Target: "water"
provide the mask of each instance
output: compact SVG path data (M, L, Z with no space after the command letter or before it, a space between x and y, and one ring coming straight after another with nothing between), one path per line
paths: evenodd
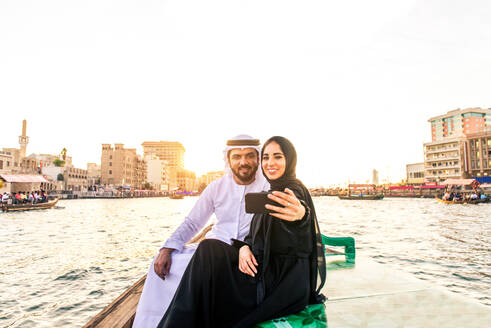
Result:
M81 326L130 286L145 273L152 258L165 240L183 219L198 198L189 197L182 200L171 200L167 198L155 198L120 200L81 200L59 201L59 209L18 213L0 213L0 327L66 327ZM352 236L356 238L358 256L369 256L379 262L392 266L452 291L491 305L491 240L491 204L469 205L443 205L431 199L385 199L381 201L342 201L334 197L313 198L322 230L327 236Z

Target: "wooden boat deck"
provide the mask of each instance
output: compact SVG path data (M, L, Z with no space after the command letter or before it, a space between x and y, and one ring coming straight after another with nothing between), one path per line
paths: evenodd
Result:
M490 327L491 319L491 308L473 300L418 279L406 273L392 269L390 265L380 264L368 258L361 257L357 253L356 264L347 263L344 256L327 256L327 275L326 283L322 291L328 298L326 302L326 313L329 327L398 327L453 328L457 327L476 328ZM85 325L84 328L131 328L138 303L144 285L145 277L144 276ZM208 230L204 230L193 242L201 239ZM331 249L328 249L328 254L339 253Z

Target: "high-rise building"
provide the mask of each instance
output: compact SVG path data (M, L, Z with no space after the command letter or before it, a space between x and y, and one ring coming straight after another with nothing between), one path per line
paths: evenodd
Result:
M142 143L144 157L155 155L160 159L167 161L169 168L184 168L184 155L185 149L182 144L178 142L161 141L157 142L147 141Z
M446 114L433 117L427 121L431 123L432 143L443 139L447 137L461 137L469 134L476 133L485 129L491 127L491 109L473 108L469 108L465 109L458 109L450 111Z
M142 189L146 181L146 162L136 153L136 149L128 149L124 148L124 144L115 144L114 148L109 144L102 144L101 167L101 184L106 185L124 186L122 185L130 186L136 189Z

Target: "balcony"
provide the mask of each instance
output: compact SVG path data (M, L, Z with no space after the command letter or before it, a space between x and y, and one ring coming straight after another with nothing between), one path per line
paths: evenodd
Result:
M425 150L425 153L428 154L439 153L451 151L456 151L460 150L460 147L458 146L454 147L446 147L437 149L429 150Z
M426 159L426 162L435 162L449 160L460 160L460 156L448 156L446 157L440 157L436 158Z

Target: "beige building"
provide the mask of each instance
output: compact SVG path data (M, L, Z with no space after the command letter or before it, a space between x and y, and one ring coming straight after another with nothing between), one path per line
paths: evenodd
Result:
M87 174L87 170L76 168L72 166L65 166L63 173L65 190L72 191L87 191L88 186L89 186Z
M89 186L100 185L101 183L101 166L95 163L87 163L87 177Z
M11 152L7 151L0 151L0 173L8 174L12 173L14 166L14 158Z
M46 154L34 154L34 157L40 162L41 166L45 167L50 166L54 166L53 162L61 157L60 155ZM65 159L65 166L72 166L72 157L70 156L66 156Z
M160 159L168 162L168 167L174 168L174 167L184 169L184 157L185 149L182 144L178 142L161 141L157 142L147 141L142 143L144 157L155 155Z
M52 183L56 190L77 191L87 191L89 184L87 170L76 168L71 165L67 165L58 167L53 165L49 166L42 166L42 174ZM61 180L59 179L61 174Z
M456 138L445 138L441 140L424 144L424 159L425 172L424 176L427 182L439 182L449 178L463 178L465 173L464 166L464 153L465 137L458 137Z
M182 169L177 169L176 173L177 177L177 188L182 191L188 191L186 192L195 191L198 189L196 177L195 173L191 171Z
M12 173L19 173L20 171L22 156L21 158L20 150L16 148L3 148L3 152L9 153L12 157L13 160Z
M136 153L136 149L128 149L124 148L124 144L115 144L114 148L109 144L102 144L101 167L101 185L129 186L135 189L142 189L146 181L146 162Z
M407 184L412 185L420 185L424 184L425 170L425 163L423 162L421 163L407 164L406 167L406 178Z
M467 135L467 138L465 148L465 170L469 177L491 177L491 128L477 133Z

